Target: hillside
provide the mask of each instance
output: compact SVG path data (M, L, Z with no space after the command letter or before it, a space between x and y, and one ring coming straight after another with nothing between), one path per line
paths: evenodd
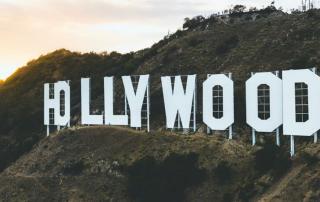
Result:
M320 145L309 144L301 146L300 153L292 164L286 151L275 146L253 147L241 141L230 141L221 136L216 136L209 138L199 134L192 136L185 137L168 132L164 134L157 132L149 134L121 128L95 127L72 128L53 135L43 140L28 154L19 159L16 163L5 170L0 176L0 196L1 200L24 201L86 201L217 201L249 201L253 200L270 201L315 201L320 198L319 184L320 180L319 159Z
M232 72L236 85L236 124L243 128L244 122L244 82L249 76L251 71L269 71L293 68L303 68L317 66L320 62L319 52L320 14L319 10L312 10L305 13L292 14L290 15L282 13L276 15L272 14L252 20L247 17L243 20L237 16L225 21L212 17L201 21L194 27L184 30L180 30L157 43L150 48L133 53L122 55L115 52L104 54L87 53L83 54L62 49L48 54L30 62L6 80L0 88L0 100L0 131L1 145L0 158L2 163L0 169L6 166L32 147L37 142L44 137L43 116L43 82L54 82L58 80L71 80L72 88L72 113L76 119L79 113L80 77L92 77L93 100L94 98L97 110L102 108L102 77L110 75L118 76L128 74L140 74L147 73L151 74L152 88L152 108L153 118L152 122L154 130L164 125L164 117L157 117L159 110L163 110L162 95L160 88L160 75L168 75L197 73L201 79L208 73ZM121 89L116 91L121 95Z
M31 200L41 196L56 198L60 192L62 199L68 198L78 201L79 197L89 200L94 196L115 198L125 193L123 200L133 197L148 197L137 195L129 196L125 185L131 184L125 182L129 177L118 178L116 174L107 175L97 171L89 171L101 159L103 165L116 161L120 164L118 172L122 177L129 174L125 172L142 172L137 166L165 166L175 160L198 162L192 169L198 170L200 176L206 175L204 181L186 183L186 187L180 193L192 190L185 197L191 200L201 196L204 201L211 199L237 199L241 200L256 199L280 200L284 197L295 199L305 198L311 200L320 193L313 189L319 186L319 158L316 154L319 150L319 146L309 144L305 141L298 141L299 154L309 157L305 162L297 157L291 169L286 169L275 177L272 170L258 172L253 166L257 148L249 146L250 132L245 123L244 83L249 77L251 72L270 71L320 66L320 10L311 10L304 13L287 14L277 11L268 13L237 15L224 19L214 16L199 21L193 26L169 35L151 47L140 51L124 54L113 52L106 54L72 52L64 49L58 50L31 61L8 78L0 87L0 170L6 169L1 175L1 198L24 197ZM80 99L80 77L91 77L94 109L102 109L103 77L112 75L118 78L122 75L147 74L151 75L151 93L152 132L154 136L116 129L82 129L78 131L69 130L49 138L45 138L45 128L43 124L43 84L60 80L71 80L72 124L76 126L79 121ZM160 80L160 75L198 74L198 88L201 93L201 81L205 78L207 73L222 73L232 71L236 89L235 94L237 98L235 105L236 116L235 131L236 141L227 142L224 138L195 136L188 137L170 134L164 130L164 111ZM217 180L212 170L216 168L222 172L225 167L231 167L235 173L231 183L221 187L217 185ZM285 145L276 149L267 137L260 142L263 148L282 151L273 158L287 159L287 137L282 137ZM116 82L116 99L123 100L121 86ZM36 184L38 192L29 191L31 182ZM119 101L116 112L120 112L123 104ZM202 128L202 120L198 119L198 129ZM68 184L59 185L61 179ZM155 160L146 158L149 153ZM105 181L99 180L102 175L106 177ZM154 165L160 164L159 158L166 165ZM223 161L222 168L216 166ZM91 152L96 156L88 157ZM117 193L108 193L114 189ZM258 166L264 165L260 160ZM276 186L282 188L272 190ZM303 188L297 186L303 183ZM85 162L76 162L82 159ZM111 190L114 185L118 187Z

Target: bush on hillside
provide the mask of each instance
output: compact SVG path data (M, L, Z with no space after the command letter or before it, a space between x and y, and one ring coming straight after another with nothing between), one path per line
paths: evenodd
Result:
M246 8L246 6L242 5L235 5L231 10L230 14L239 14L245 12Z
M227 38L218 45L216 49L216 54L218 55L222 55L228 53L229 51L237 46L239 42L239 39L237 35L233 35Z
M197 16L191 19L190 18L186 18L184 19L185 21L183 25L183 29L191 29L191 30L196 28L202 24L205 20L206 19L202 16L201 15Z
M222 161L222 162L218 164L218 165L214 170L215 176L216 176L218 180L221 185L225 184L233 177L234 171L227 161Z
M206 175L205 171L198 168L197 164L199 155L192 153L183 155L179 154L172 154L161 163L152 157L148 157L136 162L131 166L126 169L128 180L128 191L131 196L138 201L144 202L153 201L157 202L168 201L168 202L185 201L184 196L185 196L184 192L188 187L197 185L203 181Z
M271 170L273 173L275 177L280 176L291 167L291 161L288 153L287 152L282 150L277 146L273 144L265 144L264 147L255 153L255 167L257 171L262 173L267 172Z

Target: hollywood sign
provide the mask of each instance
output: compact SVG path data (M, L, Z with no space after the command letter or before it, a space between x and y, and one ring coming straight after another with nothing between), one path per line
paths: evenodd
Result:
M255 145L255 132L276 132L277 144L280 145L279 128L283 125L283 135L290 135L291 149L291 154L294 155L294 136L314 136L315 143L317 139L317 132L320 128L319 119L320 121L320 77L310 69L282 71L282 78L276 73L267 72L253 73L246 83L246 122L252 129L252 144ZM105 125L128 126L135 128L145 128L150 131L150 108L149 75L140 75L140 76L122 76L122 81L125 93L125 114L114 114L114 77L104 77L104 112L100 114L90 114L90 78L81 78L81 125ZM230 140L232 136L232 126L234 122L234 84L230 74L211 74L202 84L203 95L202 108L202 122L207 125L208 130L228 130ZM171 129L175 128L196 130L196 112L197 106L196 75L187 75L185 86L180 75L173 78L169 76L161 77L166 119L166 128ZM49 134L49 126L66 127L70 126L70 86L68 81L60 81L52 84L44 84L44 123L47 127L47 133ZM133 77L136 83L132 81Z

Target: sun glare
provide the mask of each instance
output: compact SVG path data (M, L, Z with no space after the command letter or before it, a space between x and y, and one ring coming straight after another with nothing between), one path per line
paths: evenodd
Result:
M6 67L1 67L1 64L0 66L0 80L4 80L8 78L11 75L17 70L19 66L17 65L6 65Z

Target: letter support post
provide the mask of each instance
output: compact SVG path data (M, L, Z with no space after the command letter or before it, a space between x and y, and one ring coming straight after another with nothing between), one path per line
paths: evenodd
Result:
M50 132L50 127L51 126L47 125L47 138L49 136Z
M229 140L230 140L234 137L232 136L233 134L232 125L230 125L229 128ZM232 73L229 73L228 76L232 81Z
M256 137L255 130L256 129L252 128L252 145L253 147L256 143Z
M252 128L252 146L255 146L256 142L256 135L255 130L256 129ZM253 74L255 73L251 72L251 76L255 75Z
M193 110L193 132L196 132L196 114L197 98L197 93L196 95L197 89L197 81L195 81L195 87L194 92L193 105L194 103Z
M280 146L280 128L279 126L276 130L276 142L277 146ZM279 76L279 71L276 71L275 73L278 78Z
M318 135L316 131L313 136L314 136L314 143L317 143L318 141ZM314 68L316 67L312 68L312 70L316 75L316 68Z
M150 96L149 98L150 94L150 90L149 86L150 84L150 80L148 80L147 90L146 94L147 92L147 132L150 132Z
M207 127L207 134L209 135L211 133L211 129L208 125ZM211 74L207 74L207 80L209 78Z
M292 134L290 137L290 154L292 158L295 154L294 140L294 136Z
M276 142L277 146L280 146L280 128L277 128L276 131Z

